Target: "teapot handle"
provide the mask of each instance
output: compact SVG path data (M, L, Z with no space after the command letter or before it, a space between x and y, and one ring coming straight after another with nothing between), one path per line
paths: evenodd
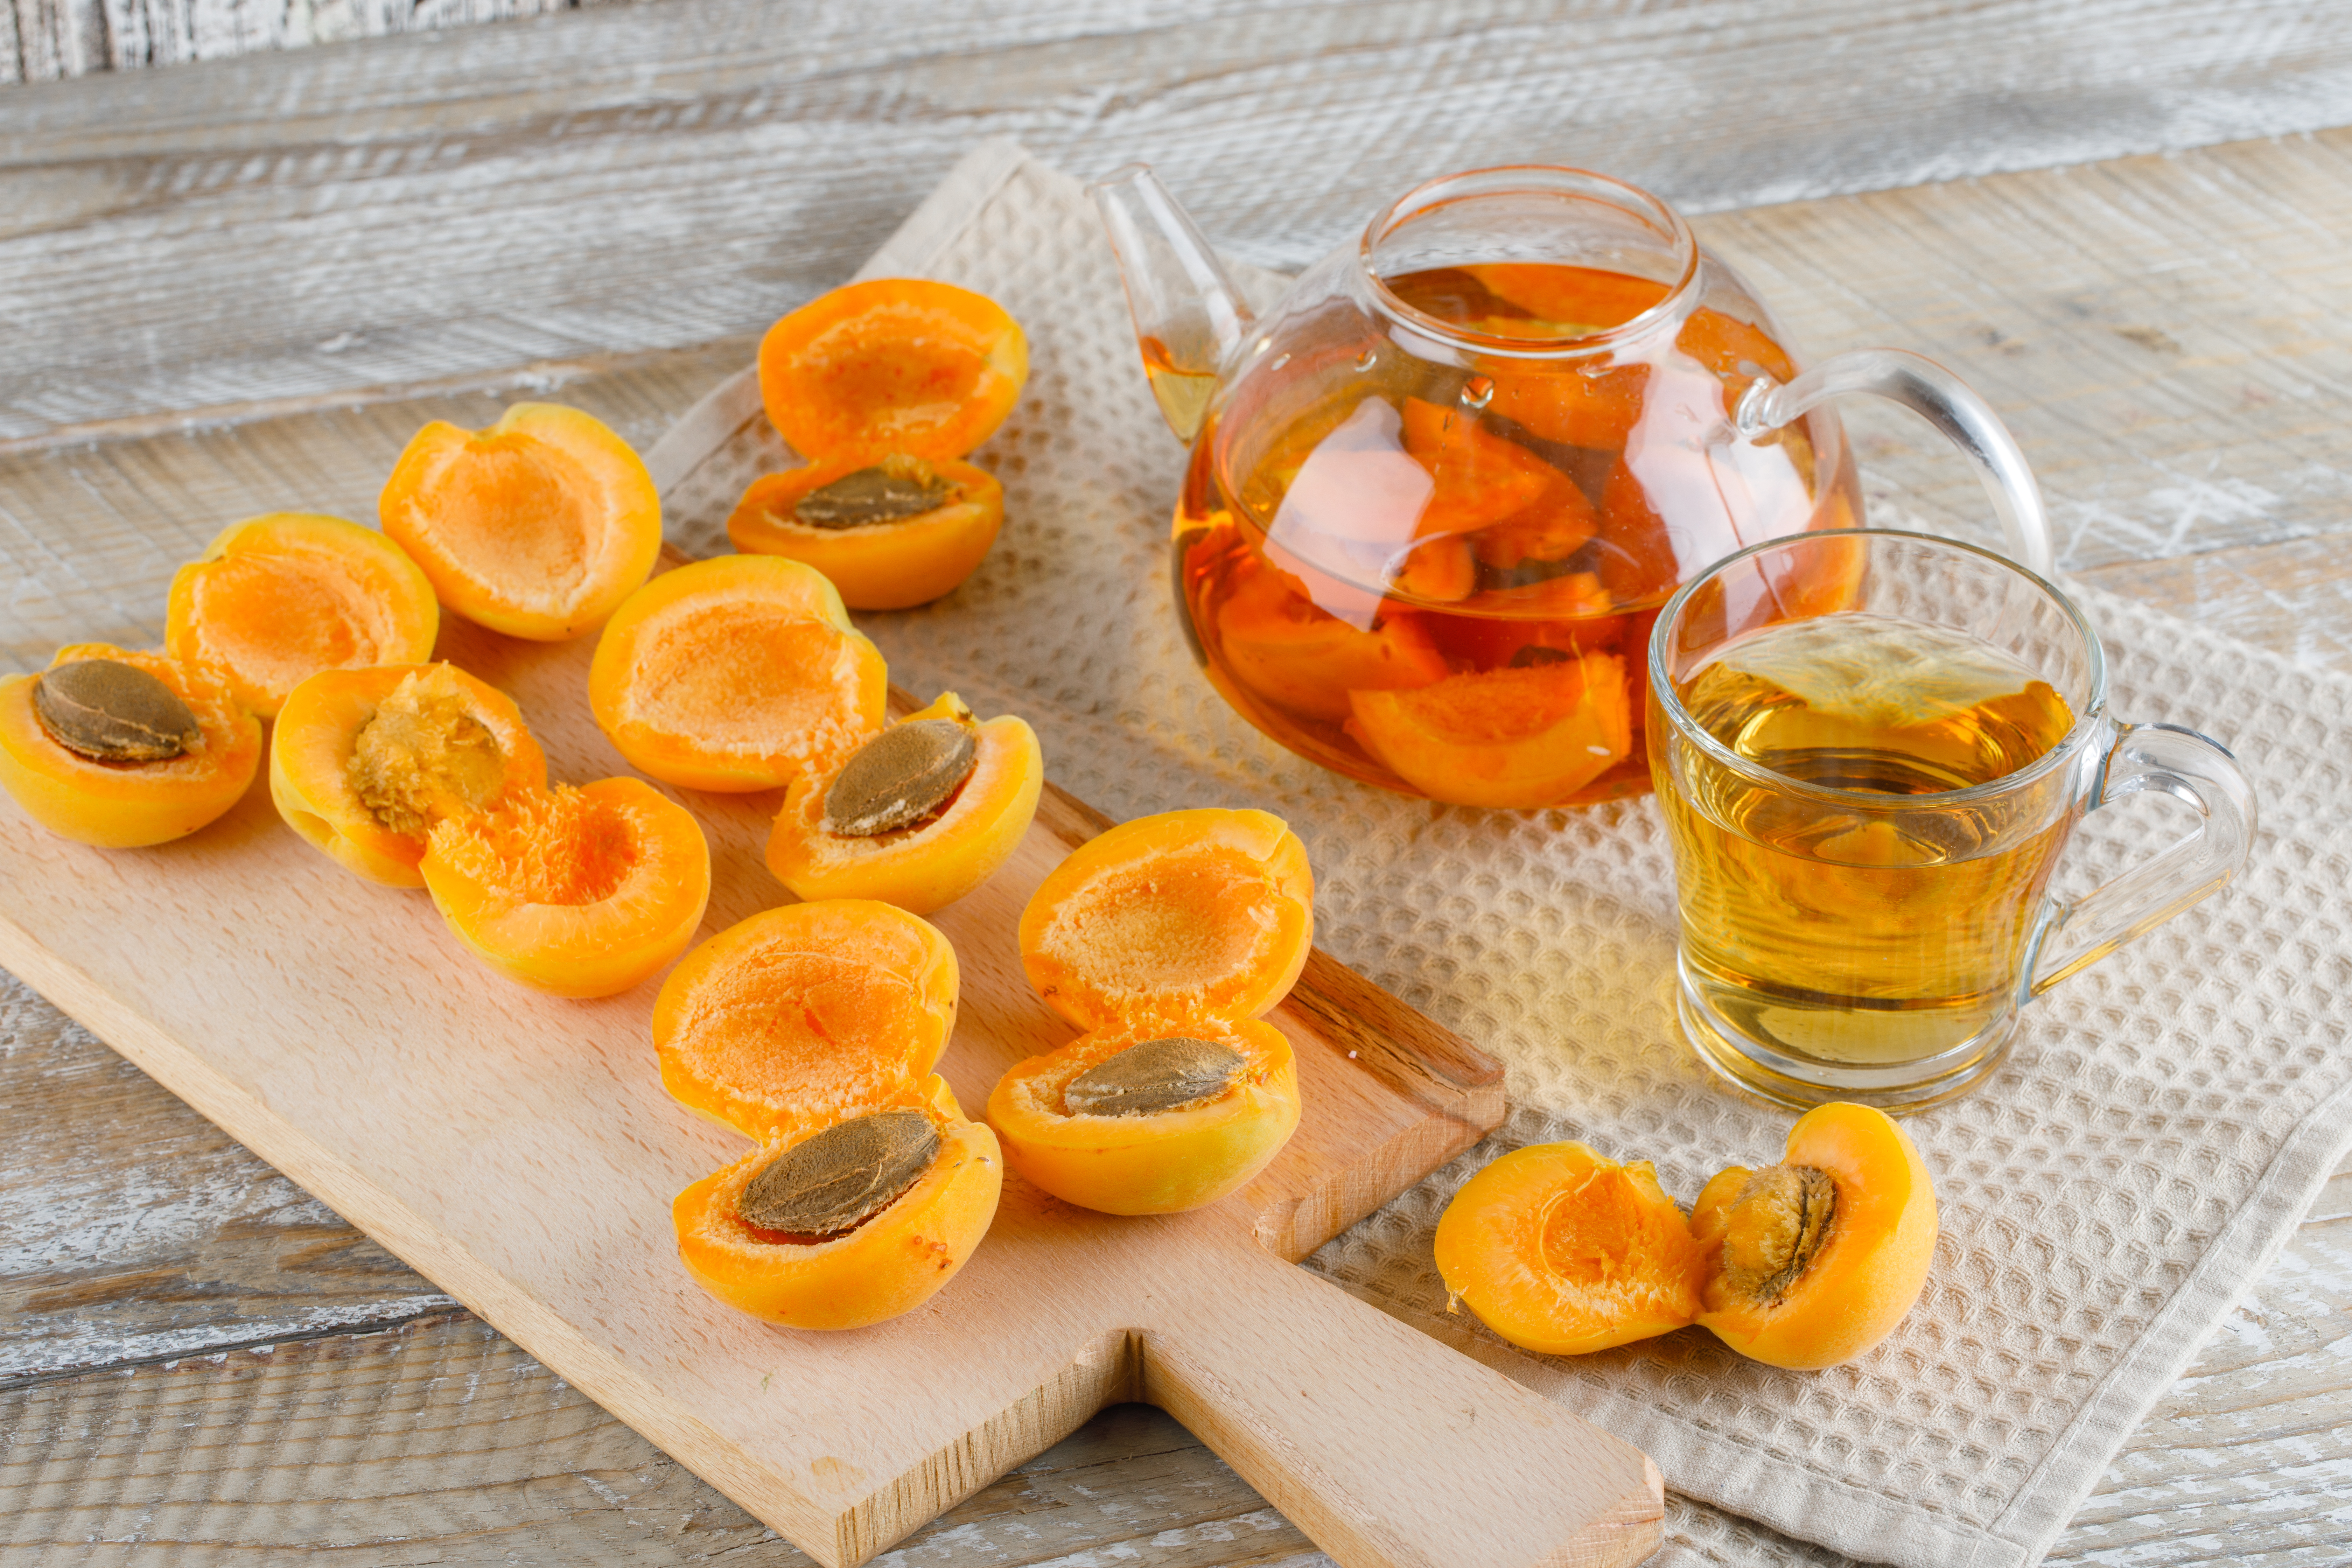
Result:
M1761 376L1742 395L1734 416L1739 436L1751 440L1792 422L1827 399L1848 393L1866 393L1885 397L1919 413L1957 445L1975 468L2002 524L2010 558L2044 578L2053 571L2053 552L2039 485L2011 435L1990 405L1951 372L1924 356L1903 350L1874 348L1852 351L1820 362L1784 384Z

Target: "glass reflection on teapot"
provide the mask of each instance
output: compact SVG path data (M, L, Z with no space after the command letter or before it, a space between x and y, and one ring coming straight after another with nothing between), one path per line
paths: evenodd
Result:
M1646 640L1660 606L1680 584L1748 544L1807 530L1860 526L1862 500L1843 430L1820 398L1833 391L1874 390L1910 403L1966 445L1999 422L1957 382L1915 356L1865 350L1801 379L1780 331L1750 289L1661 201L1622 183L1580 170L1522 165L1448 176L1417 187L1375 217L1361 237L1306 270L1264 318L1254 318L1197 230L1148 169L1135 164L1094 188L1122 268L1147 371L1164 416L1192 450L1174 517L1175 588L1195 651L1218 690L1257 727L1297 753L1363 782L1441 801L1510 809L1579 805L1649 789L1643 728ZM1992 457L1975 453L2017 542L2038 537L2040 506Z

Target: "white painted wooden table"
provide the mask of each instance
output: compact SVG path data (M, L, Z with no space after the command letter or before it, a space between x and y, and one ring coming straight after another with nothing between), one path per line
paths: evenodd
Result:
M1274 266L1311 258L1402 184L1444 169L1531 158L1606 167L1682 202L1774 300L1809 352L1893 341L1951 363L2005 410L2042 475L2074 571L2322 666L2351 668L2352 343L2352 12L2312 0L1658 5L1067 3L944 8L902 0L656 0L651 4L0 90L0 561L64 590L47 616L9 618L0 662L27 668L68 637L155 637L169 571L257 494L364 517L390 456L423 416L477 423L515 389L556 389L644 442L728 369L774 314L845 276L969 144L1007 131L1079 174L1151 158L1223 244ZM0 997L0 1564L311 1557L375 1563L797 1561L795 1553L13 984ZM2347 1173L2124 1454L2056 1555L2084 1563L2352 1562L2352 1173ZM901 1548L901 1563L1314 1563L1305 1542L1165 1416L1122 1406ZM121 42L244 17L245 45L464 14L419 8L4 0L0 80L195 50ZM1878 514L1949 524L1977 510L1969 479L1895 417L1853 418ZM1822 1560L1685 1505L1674 1517L1683 1562Z

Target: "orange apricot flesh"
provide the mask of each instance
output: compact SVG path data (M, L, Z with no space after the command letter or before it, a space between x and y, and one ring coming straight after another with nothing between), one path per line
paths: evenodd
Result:
M589 998L617 994L641 984L684 951L701 920L710 890L709 853L701 827L692 814L635 778L614 778L584 785L520 793L490 813L443 818L433 826L419 869L450 931L495 970L523 985L559 995Z
M399 545L383 534L335 517L275 512L231 525L214 539L198 560L181 568L172 582L167 603L166 648L177 659L215 667L246 707L265 717L275 717L297 684L320 670L421 663L430 658L439 626L439 606L429 580Z
M1630 708L1622 659L1613 654L1585 653L1553 663L1459 674L1415 690L1350 692L1349 731L1400 777L1434 800L1486 807L1531 809L1557 804L1624 758L1631 750Z
M1303 967L1313 941L1311 875L1304 845L1281 819L1263 811L1201 808L1146 816L1114 827L1081 847L1045 879L1021 916L1017 939L1028 979L1051 1008L1085 1030L1190 1019L1255 1017L1286 996Z
M874 465L862 457L824 460L805 468L761 477L750 485L727 523L730 538L739 551L784 557L812 565L835 585L847 606L859 609L899 609L928 603L951 592L979 566L1001 528L1003 513L1003 488L994 476L969 463L946 458L925 466L949 488L947 497L933 510L900 519L842 527L819 526L800 520L794 509L812 493Z
M1863 1354L1891 1332L1921 1294L1936 1245L1937 1215L1932 1180L1914 1142L1890 1117L1874 1108L1836 1101L1811 1110L1790 1129L1782 1164L1759 1173L1733 1166L1712 1178L1693 1208L1692 1229L1708 1262L1703 1306L1696 1320L1743 1355L1783 1368L1811 1369L1837 1364ZM1819 1233L1808 1259L1801 1255L1810 1232ZM1818 1212L1824 1187L1829 1196L1825 1219Z
M821 574L800 563L770 556L739 555L704 560L656 576L628 597L604 629L590 669L590 702L600 727L631 764L668 784L725 793L781 787L811 772L828 772L883 727L888 677L880 651L852 626L839 595Z
M1174 1214L1213 1204L1249 1182L1275 1157L1297 1127L1301 1107L1296 1064L1288 1042L1279 1030L1255 1019L1193 1021L1181 1026L1183 1035L1227 1047L1246 1064L1220 1094L1202 1102L1136 1116L1074 1113L1063 1099L1070 1081L1139 1042L1166 1034L1163 1026L1128 1026L1086 1034L1057 1050L1022 1061L1003 1076L990 1096L986 1112L1013 1169L1047 1192L1083 1207L1117 1215Z
M514 795L545 789L545 757L511 699L455 666L406 664L320 671L296 687L279 711L272 731L268 773L271 796L281 816L299 835L362 878L390 886L425 887L421 867L432 822L455 814L493 809ZM367 764L359 763L363 735L369 738Z
M108 762L81 755L56 740L42 723L33 701L37 677L0 675L0 783L29 816L54 833L77 842L107 848L144 847L187 836L221 816L243 796L258 768L262 751L262 728L220 675L206 667L189 666L160 653L127 650L102 644L79 644L59 648L49 669L87 659L108 659L129 665L154 678L186 706L197 721L197 741L179 755L145 762Z
M1529 1350L1556 1354L1583 1354L1685 1327L1699 1310L1700 1250L1677 1206L1661 1189L1649 1162L1619 1164L1579 1142L1523 1147L1497 1158L1465 1184L1442 1216L1433 1240L1437 1265L1449 1291L1505 1339Z
M1034 819L1045 780L1042 750L1029 724L1010 715L981 722L954 693L947 693L904 721L950 721L970 730L976 744L971 773L934 816L908 826L866 837L845 835L827 827L826 792L839 770L794 781L773 824L766 852L767 865L800 900L875 899L920 916L943 907L978 888L1013 855Z
M990 1226L1001 1194L1002 1166L995 1136L987 1127L962 1120L943 1083L933 1077L934 1096L928 1109L941 1145L930 1165L893 1203L845 1235L828 1238L793 1238L762 1230L744 1218L740 1204L752 1177L793 1146L823 1131L831 1122L796 1126L742 1159L687 1188L673 1203L673 1217L682 1259L690 1277L719 1300L772 1324L803 1330L852 1330L896 1317L919 1306L945 1284L971 1256Z
M765 1142L800 1128L831 1124L929 1073L949 1041L956 1014L959 973L954 949L930 924L889 904L860 900L832 900L783 906L753 915L700 943L668 976L656 999L651 1027L664 1084L672 1096L695 1112Z
M661 544L661 508L655 484L638 456L618 435L584 412L555 405L522 403L510 405L495 424L477 433L437 420L421 429L404 450L382 492L378 506L384 531L415 560L445 607L493 630L532 640L565 641L600 626L650 574Z
M991 435L1014 405L1027 375L1026 340L1017 322L992 300L952 285L923 279L887 279L854 283L833 290L782 318L764 335L757 359L763 400L772 425L794 448L809 458L872 460L898 452L936 462L965 456Z
M1261 697L1283 708L1336 723L1350 717L1349 690L1387 690L1425 686L1445 678L1449 668L1418 616L1409 611L1388 610L1370 630L1361 630L1320 608L1293 590L1276 572L1262 567L1244 576L1216 611L1215 636L1234 677Z

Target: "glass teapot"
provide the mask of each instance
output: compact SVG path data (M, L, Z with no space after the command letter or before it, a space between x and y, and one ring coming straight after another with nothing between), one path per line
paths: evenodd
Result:
M1862 499L1843 432L1823 400L1846 391L1874 391L1921 411L1975 460L2019 563L2046 573L2051 558L2038 489L1998 416L1947 371L1900 350L1859 350L1799 374L1779 330L1749 288L1658 198L1606 176L1557 166L1510 166L1447 176L1419 185L1375 216L1362 236L1302 273L1265 316L1255 318L1198 231L1148 167L1136 164L1092 188L1121 268L1147 373L1167 422L1192 450L1174 518L1173 581L1193 650L1219 691L1256 726L1293 752L1357 780L1439 801L1518 809L1583 804L1646 790L1643 649L1660 607L1680 584L1738 549L1799 531L1861 526Z

